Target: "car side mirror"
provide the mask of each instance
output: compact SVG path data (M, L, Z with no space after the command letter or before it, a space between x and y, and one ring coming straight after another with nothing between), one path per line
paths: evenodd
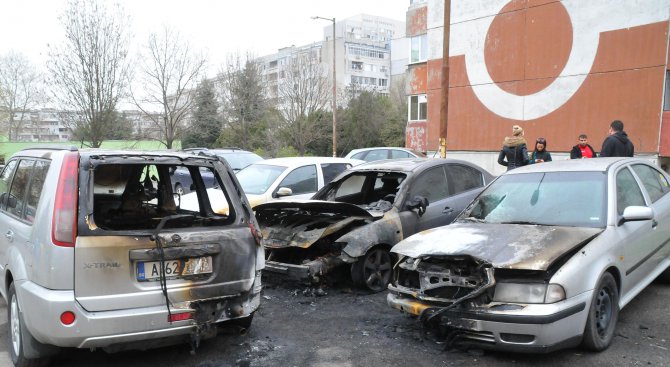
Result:
M623 213L619 221L618 225L622 225L626 222L633 221L637 221L654 220L654 213L652 208L644 206L630 206L625 208Z
M16 197L8 193L3 193L0 197L0 203L2 203L6 204L7 208L16 208L17 202L17 201Z
M276 197L278 197L293 196L292 189L291 189L287 187L281 187L277 190L276 195Z
M427 207L428 207L429 203L428 199L422 196L417 195L413 198L407 203L407 207L411 210L417 209L418 215L421 216L425 213Z
M177 193L173 193L173 199L175 203L177 208L180 208L181 202L181 195Z

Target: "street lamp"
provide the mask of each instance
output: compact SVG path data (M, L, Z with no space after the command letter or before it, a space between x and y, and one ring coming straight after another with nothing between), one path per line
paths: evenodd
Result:
M332 39L333 47L333 74L332 97L332 114L333 118L332 127L333 130L332 135L332 143L333 147L332 149L333 157L337 156L336 148L337 146L337 133L336 129L337 125L336 114L336 46L335 39L336 35L335 30L335 18L328 18L317 16L313 16L312 19L318 19L327 20L332 22L333 30L333 35Z

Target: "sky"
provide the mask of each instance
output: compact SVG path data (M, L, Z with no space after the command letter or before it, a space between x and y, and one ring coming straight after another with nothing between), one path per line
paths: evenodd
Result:
M103 1L109 4L119 3L130 17L133 35L131 51L139 52L152 32L159 32L164 25L177 29L192 45L194 49L202 50L207 56L210 72L218 70L230 54L251 52L255 57L275 53L280 48L293 45L299 46L322 40L324 26L331 24L325 20L312 20L312 16L341 19L362 13L383 16L404 22L410 0L404 0L224 0L127 0ZM0 55L12 50L25 55L39 68L43 70L48 57L48 44L61 44L63 37L63 28L60 18L67 4L67 0L0 0Z

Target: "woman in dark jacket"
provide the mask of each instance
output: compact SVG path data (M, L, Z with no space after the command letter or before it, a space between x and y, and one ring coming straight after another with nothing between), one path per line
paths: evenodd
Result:
M532 154L530 159L530 163L539 163L552 161L552 158L550 152L546 150L546 139L542 138L538 138L535 145L535 149Z
M527 165L529 162L526 141L523 135L523 129L517 125L513 125L513 136L504 137L503 147L500 152L498 159L498 163L501 165L506 166L508 171L521 166Z

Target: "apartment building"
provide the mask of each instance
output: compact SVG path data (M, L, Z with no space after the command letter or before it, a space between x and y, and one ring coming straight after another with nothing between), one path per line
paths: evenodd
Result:
M404 38L405 26L404 22L377 16L365 14L358 14L335 22L335 66L338 90L342 91L357 90L373 90L383 94L388 94L391 83L392 71L392 65L406 64L406 51L398 55L394 55L393 40ZM333 27L332 23L323 28L323 41L301 46L292 46L279 49L277 53L257 58L260 62L269 95L273 97L277 97L277 86L279 81L286 77L286 68L292 59L299 57L308 57L321 63L324 74L332 80L333 60ZM399 70L398 74L404 74L404 69L402 65L395 68Z
M637 153L670 165L670 89L668 60L670 0L614 0L564 1L450 0L450 23L447 146L449 156L468 158L494 172L501 168L495 162L504 136L509 135L513 125L521 125L531 146L538 137L546 138L549 150L559 159L565 159L580 134L587 134L592 144L598 151L613 119L623 121ZM408 110L406 146L423 151L437 149L440 133L444 21L445 0L410 1L407 16L407 35L411 49L407 74Z

